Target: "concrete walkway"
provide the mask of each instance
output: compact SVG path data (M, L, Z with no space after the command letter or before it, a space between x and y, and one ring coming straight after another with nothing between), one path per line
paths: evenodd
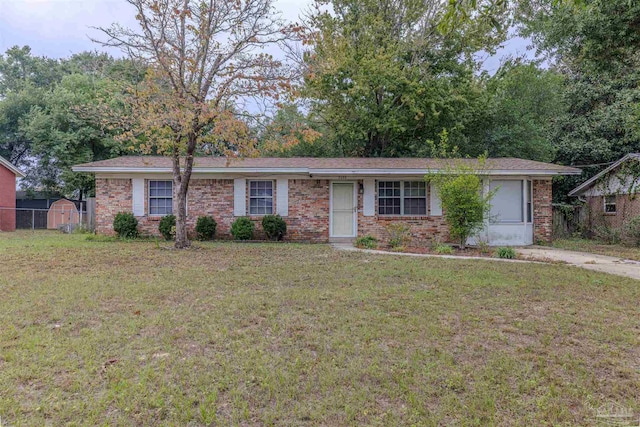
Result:
M518 253L525 257L530 257L537 260L541 259L545 260L565 262L567 264L590 270L607 273L640 280L640 262L615 257L551 248L541 247L517 248Z
M513 260L485 257L477 257L446 255L401 253L373 250L359 249L350 244L342 243L332 245L336 250L353 251L376 254L417 257L457 259L466 259L492 261L520 263L526 262L531 263L539 263L543 261L561 262L568 265L586 269L630 278L640 280L640 262L613 257L559 249L543 247L532 247L515 249L519 254L526 258L530 258L530 260Z

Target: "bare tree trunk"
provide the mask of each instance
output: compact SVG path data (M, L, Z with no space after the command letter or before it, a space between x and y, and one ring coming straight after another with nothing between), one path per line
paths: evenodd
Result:
M181 249L186 248L190 246L190 242L187 235L186 210L187 193L185 190L185 181L183 180L181 185L177 190L177 203L175 215L176 215L176 223L175 246L176 248Z
M193 155L187 155L185 159L184 172L180 166L180 157L179 152L174 151L173 160L174 205L174 213L176 217L176 223L175 246L178 249L183 249L190 246L190 242L187 233L187 222L186 207L188 190L194 160Z

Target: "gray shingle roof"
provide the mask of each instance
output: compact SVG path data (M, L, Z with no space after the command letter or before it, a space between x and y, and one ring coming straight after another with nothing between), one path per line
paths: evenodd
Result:
M370 169L391 169L395 170L410 169L439 170L454 162L460 162L471 167L479 167L478 159L458 159L454 160L423 158L320 158L302 157L280 158L236 158L214 157L196 157L194 164L194 168L220 168L301 169L343 169L347 170ZM83 164L74 166L86 170L111 168L118 169L143 169L172 168L172 162L170 157L158 156L125 156L112 159ZM487 160L483 169L493 171L547 171L558 174L578 174L582 172L578 169L547 163L516 158L492 158Z

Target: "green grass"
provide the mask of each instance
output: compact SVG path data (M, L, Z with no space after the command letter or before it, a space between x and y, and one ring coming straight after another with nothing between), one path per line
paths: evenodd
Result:
M86 236L51 233L0 234L0 418L7 425L334 425L594 425L596 407L613 401L640 413L639 287L636 281L563 266L385 256L335 251L324 245L197 243L197 248L183 251L170 250L168 243L86 241Z
M619 245L608 244L600 241L578 238L570 238L568 239L557 239L553 241L553 246L558 248L577 251L610 256L640 261L640 247L631 247Z

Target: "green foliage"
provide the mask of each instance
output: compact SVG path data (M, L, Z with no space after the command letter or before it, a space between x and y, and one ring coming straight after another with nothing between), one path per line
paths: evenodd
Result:
M262 227L268 239L277 241L282 240L287 231L287 227L286 223L283 218L279 215L265 215L262 219Z
M0 154L29 172L22 185L29 188L36 188L75 197L91 196L94 191L94 176L71 172L71 165L110 158L122 154L123 150L113 142L112 132L100 124L95 113L100 99L116 105L120 93L112 88L113 82L125 79L135 79L135 73L130 61L111 58L107 55L88 52L74 55L70 58L58 60L32 56L30 49L13 47L0 57Z
M378 240L374 237L370 235L365 235L367 236L362 236L357 238L355 242L355 246L358 248L365 249L377 249L378 245Z
M516 252L513 248L509 247L500 247L498 248L497 248L495 253L496 257L506 259L514 259L518 256Z
M336 0L330 3L330 14L322 8L310 16L306 25L315 32L311 39L313 52L305 56L306 72L302 94L311 101L312 116L318 118L328 130L323 137L331 140L334 147L342 156L423 156L429 154L429 141L436 141L442 129L448 129L454 145L463 145L466 140L464 129L484 111L482 88L474 77L475 65L472 53L481 49L491 50L503 37L505 33L473 19L467 20L444 34L437 29L440 19L448 6L443 2L356 0Z
M250 240L253 238L255 227L254 223L247 217L240 217L233 222L231 228L231 233L235 240Z
M166 215L161 218L158 229L164 239L168 241L173 239L175 235L176 217L172 214L170 215Z
M535 63L524 63L518 60L509 60L495 74L486 81L486 117L480 116L481 121L476 128L467 130L469 145L462 147L467 154L478 155L485 152L492 157L514 157L546 161L552 161L555 154L554 142L551 138L554 120L565 111L562 96L564 77L556 71L540 69Z
M531 38L541 54L549 54L562 65L560 69L566 77L562 97L567 110L552 121L550 140L555 142L557 153L555 161L563 164L594 165L585 168L582 176L558 178L555 182L554 201L569 201L566 195L572 188L601 171L606 165L601 164L615 161L628 153L640 151L640 87L637 83L640 79L640 38L637 19L640 14L640 2L625 0L588 0L585 8L576 8L566 4L549 7L549 0L538 2L523 2L520 15L523 22L523 35Z
M129 239L138 237L138 229L137 231L138 222L133 213L127 212L120 212L116 214L114 219L113 228L114 230L120 238L125 238Z
M624 243L631 246L640 247L640 216L636 216L628 220L624 225L624 232L623 230L624 238Z
M451 163L451 166L436 174L427 176L438 189L440 195L444 218L447 224L451 238L459 244L461 248L465 248L467 240L482 229L491 207L490 201L494 193L483 194L482 180L475 170L461 164ZM479 159L479 169L481 169L485 160Z
M196 233L199 240L213 240L215 236L217 225L217 223L213 217L207 216L200 216L197 220L195 228Z
M411 235L409 226L405 224L401 223L395 223L395 222L386 226L385 229L389 237L388 239L388 243L392 250L402 251L407 244L411 241Z
M455 252L453 247L449 245L442 243L438 242L434 242L432 248L433 251L438 254L443 255L451 255Z

